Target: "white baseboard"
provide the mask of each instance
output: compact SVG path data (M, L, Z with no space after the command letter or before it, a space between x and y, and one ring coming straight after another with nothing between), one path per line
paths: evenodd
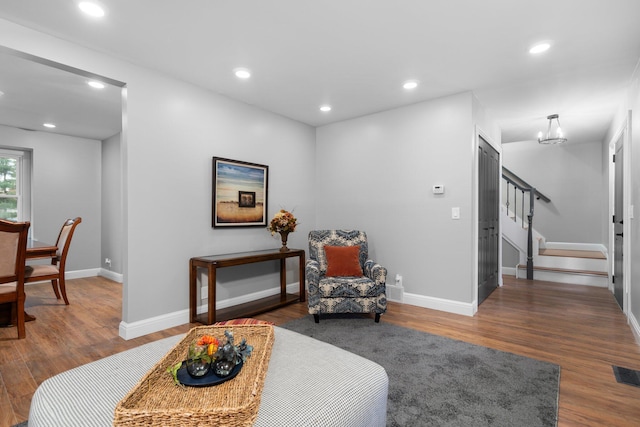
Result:
M182 310L138 321L129 323L121 321L119 327L119 336L124 339L128 340L163 330L189 323L189 309Z
M70 271L65 271L65 279L68 280L82 278L101 276L109 279L119 283L123 283L123 274L117 273L101 268L92 268L94 269L89 269ZM44 280L40 282L30 282L35 283L47 282L50 280Z
M122 321L119 326L119 336L126 340L136 338L145 335L188 323L190 314L188 309L186 309L166 314L129 323ZM281 291L279 286L270 289L224 300L217 301L216 305L216 309L221 309L277 294ZM287 285L287 292L296 293L299 291L299 282L295 282ZM206 312L207 306L201 304L198 308L198 313Z
M119 336L127 340L184 324L189 322L189 310L181 310L172 313L138 321L129 323L122 321L119 327ZM465 303L437 298L408 293L404 293L404 303L421 307L433 309L462 315L473 316L477 310L475 303ZM267 290L224 300L217 301L216 308L221 309L279 293L281 288L275 287ZM296 293L299 289L299 283L287 284L287 292ZM198 307L198 313L206 312L207 306L203 304Z
M111 280L119 283L123 283L123 274L118 273L108 270L101 268L99 272L99 276L101 276Z
M72 271L65 271L65 280L68 280L81 278L94 277L98 276L101 269L98 268L89 269ZM34 283L50 282L50 280L41 280L43 281L29 283L29 284Z
M431 297L415 294L408 293L404 292L404 303L421 307L443 311L451 313L469 316L473 316L477 310L477 305L473 303L464 303L457 301L448 300L434 297Z

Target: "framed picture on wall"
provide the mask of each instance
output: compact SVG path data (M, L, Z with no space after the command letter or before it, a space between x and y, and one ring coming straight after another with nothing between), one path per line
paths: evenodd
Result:
M213 157L213 186L212 209L212 224L213 228L238 227L267 227L267 219L268 171L268 166L241 161L217 157Z

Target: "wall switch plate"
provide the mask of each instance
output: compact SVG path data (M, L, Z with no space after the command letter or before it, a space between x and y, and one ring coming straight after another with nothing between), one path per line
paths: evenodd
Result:
M455 220L461 219L460 218L460 208L458 207L453 207L451 213L451 218Z

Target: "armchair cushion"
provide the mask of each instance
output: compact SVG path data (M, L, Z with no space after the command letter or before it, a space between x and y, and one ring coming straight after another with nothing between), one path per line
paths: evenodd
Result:
M324 277L319 280L318 287L319 295L324 298L340 298L345 297L349 298L368 297L377 297L381 291L381 286L372 280L363 276L357 277Z
M356 246L325 246L324 248L327 260L327 266L326 277L340 277L344 276L359 277L363 275L362 268L359 261L360 245Z

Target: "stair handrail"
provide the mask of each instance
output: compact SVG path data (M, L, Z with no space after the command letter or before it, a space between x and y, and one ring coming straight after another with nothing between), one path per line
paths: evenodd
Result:
M548 203L552 201L547 196L540 192L534 187L529 184L524 180L514 173L507 168L503 166L502 169L502 177L513 185L521 190L526 191L532 190L535 194L537 199Z
M540 199L548 203L550 199L507 168L503 166L502 169L502 176L505 180L523 193L522 204L522 213L524 213L524 194L526 191L529 195L529 211L527 215L528 228L527 229L527 280L533 280L533 232L534 198ZM507 210L508 208L508 201L507 203Z

